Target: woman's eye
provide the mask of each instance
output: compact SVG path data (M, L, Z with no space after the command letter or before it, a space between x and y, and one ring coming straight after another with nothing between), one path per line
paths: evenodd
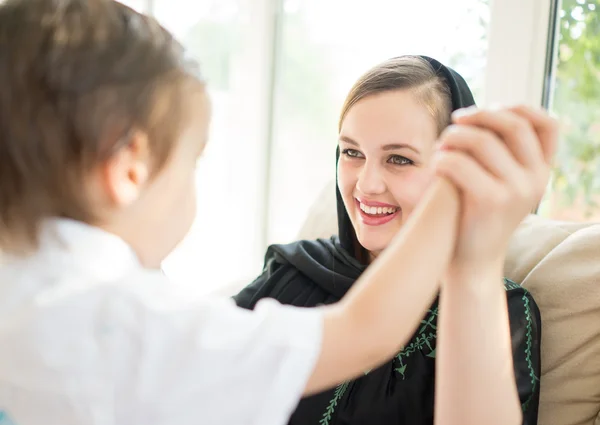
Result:
M343 155L353 158L358 158L362 157L362 155L359 151L352 149L344 149L342 152Z
M405 157L398 155L392 155L388 160L389 163L396 165L409 165L413 164L413 161Z

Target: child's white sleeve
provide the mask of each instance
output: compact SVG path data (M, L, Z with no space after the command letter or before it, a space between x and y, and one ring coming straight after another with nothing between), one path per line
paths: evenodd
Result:
M300 398L320 352L322 335L322 310L283 306L272 300L262 300L254 311L239 309L230 299L191 302L187 308L178 307L173 308L145 303L138 313L133 310L134 318L128 356L130 361L114 363L123 365L124 369L114 373L126 378L117 395L123 420L118 423L139 424L208 424L281 425L286 423Z

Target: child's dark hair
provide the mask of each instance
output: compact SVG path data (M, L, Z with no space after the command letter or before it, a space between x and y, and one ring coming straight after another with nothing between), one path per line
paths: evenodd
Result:
M0 5L0 251L11 252L28 251L36 246L40 226L46 218L59 216L85 221L93 221L94 215L84 186L88 173L126 144L133 130L141 130L148 135L156 171L166 162L177 138L185 114L182 97L188 83L202 85L195 64L187 59L181 46L156 21L112 0L8 0Z

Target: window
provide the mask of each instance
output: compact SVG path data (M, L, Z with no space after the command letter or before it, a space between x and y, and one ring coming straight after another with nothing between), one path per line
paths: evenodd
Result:
M248 281L259 273L267 244L294 240L311 205L324 186L334 178L338 112L351 85L367 69L382 60L404 54L424 54L432 56L453 67L464 76L471 87L479 104L523 102L539 104L543 85L547 19L551 0L506 0L494 2L487 0L433 0L429 2L410 0L370 0L366 14L364 4L336 0L200 0L129 0L134 6L152 12L159 21L175 34L201 63L213 103L213 119L209 144L199 165L198 178L199 203L197 219L188 237L164 264L165 271L174 281L196 285L198 290L209 290L238 279Z
M550 53L554 56L555 66L549 80L552 85L547 88L551 95L549 101L551 109L560 117L562 136L556 160L556 164L549 194L540 208L540 213L555 219L580 221L600 219L600 0L563 0L557 15L557 47Z
M201 71L208 83L213 112L210 139L198 168L198 212L194 226L185 241L164 263L165 272L175 281L195 285L199 291L211 290L227 282L251 276L260 271L262 247L257 248L262 201L260 190L262 186L263 120L264 79L268 76L266 61L263 57L268 46L259 30L261 24L250 5L256 4L254 0L216 0L193 2L185 0L154 0L153 12L159 21L177 36L201 64Z
M270 157L271 170L269 198L268 239L270 243L291 241L295 238L310 206L325 184L335 177L335 154L338 115L345 96L356 79L370 67L383 60L405 54L427 54L451 66L463 75L473 89L477 101L482 102L486 61L489 8L487 0L462 0L458 1L436 0L425 2L410 0L371 0L368 9L374 13L365 13L365 3L340 0L284 0L275 86L274 128Z

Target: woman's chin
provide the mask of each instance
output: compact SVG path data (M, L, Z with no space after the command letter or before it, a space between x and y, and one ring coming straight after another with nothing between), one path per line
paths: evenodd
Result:
M386 238L362 237L358 236L358 239L361 246L371 253L375 257L389 245L390 239Z

